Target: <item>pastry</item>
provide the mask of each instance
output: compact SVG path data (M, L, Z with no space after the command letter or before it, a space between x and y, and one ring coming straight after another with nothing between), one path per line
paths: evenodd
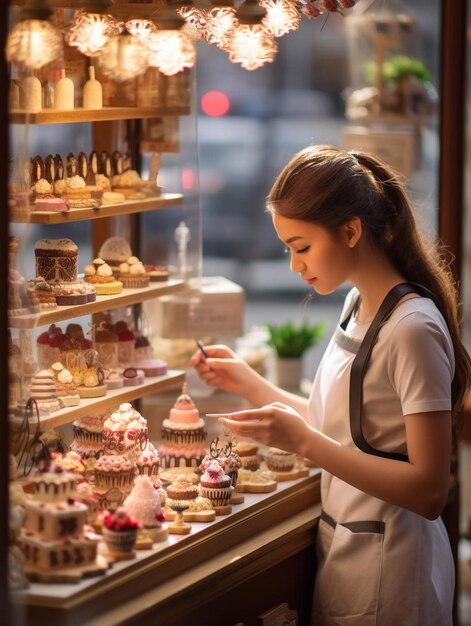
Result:
M122 494L130 493L133 485L135 474L135 468L133 464L129 459L122 455L107 455L105 454L96 461L94 468L94 473L96 485L96 491L99 493L105 493L112 488L116 488L120 490Z
M258 452L258 445L254 443L246 442L238 442L236 446L233 448L233 452L239 456L241 460L241 467L248 470L255 471L260 467L261 460L261 456Z
M133 386L140 385L144 383L145 376L143 370L137 369L133 367L126 367L122 373L124 381L124 386Z
M119 268L119 278L125 288L140 288L147 287L150 281L150 277L146 272L142 263L136 256L129 256L126 262L120 263Z
M136 462L136 466L139 474L149 476L153 482L157 480L160 464L160 459L157 450L149 440L139 455Z
M100 365L104 368L111 369L116 369L118 366L118 335L103 323L101 323L95 331L95 348L98 352Z
M141 535L143 537L150 536L153 541L161 541L167 539L168 535L167 529L162 529L162 524L165 520L161 507L161 503L159 493L154 489L151 481L148 476L140 476L136 477L134 486L130 494L122 504L127 513L139 522L142 528L138 530L138 542Z
M164 361L160 359L143 359L136 362L133 367L137 369L137 368L143 371L145 377L163 376L167 374L168 370L168 364Z
M191 482L185 474L180 474L176 478L166 489L167 497L174 501L184 501L196 499L199 495L199 488Z
M134 361L135 353L134 344L135 340L133 331L129 329L127 325L123 320L115 324L115 331L118 336L118 356L119 366L125 368L129 366Z
M86 505L71 499L77 479L76 475L66 471L55 462L51 462L47 470L31 479L35 486L35 492L33 498L25 502L25 521L20 540L20 546L25 558L27 572L33 576L40 572L57 572L71 568L77 569L93 564L96 560L98 540L84 534L84 526L88 511Z
M84 280L88 283L92 284L95 290L98 295L109 295L121 293L123 287L123 283L115 279L111 267L104 261L100 258L96 258L93 263L85 266L84 271Z
M233 489L231 478L226 474L217 460L214 460L208 467L202 475L200 482L200 489L202 497L209 499L212 502L213 506L225 506L229 503Z
M119 275L119 267L120 263L125 262L132 254L129 244L124 238L118 237L110 237L104 241L99 250L98 256L110 265L115 275Z
M183 467L198 467L207 453L206 438L207 433L205 424L188 392L188 388L185 382L182 389L182 393L177 399L174 406L170 411L169 418L163 420L161 432L162 445L158 449L164 468Z
M102 437L103 447L106 454L124 454L133 458L137 458L147 442L147 437L148 431L146 419L129 403L124 403L104 421Z
M294 453L285 451L274 447L270 447L267 452L263 455L268 469L277 472L289 472L293 470L296 459L296 454Z
M40 415L45 415L58 410L61 408L61 404L57 396L56 386L53 375L49 370L42 370L33 377L30 389L30 396L36 401Z
M77 280L77 258L78 250L76 245L72 240L65 238L61 239L42 239L36 242L35 246L36 268L36 276L40 276L45 279L48 283L55 284L59 284L65 282L73 282Z
M169 278L169 271L163 266L158 266L147 264L144 265L146 271L150 278L150 282L158 282L167 281Z

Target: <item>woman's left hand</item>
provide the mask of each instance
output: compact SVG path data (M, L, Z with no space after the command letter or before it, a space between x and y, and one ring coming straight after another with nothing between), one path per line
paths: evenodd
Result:
M231 413L229 417L217 420L237 435L251 438L266 445L280 448L287 451L299 452L311 428L295 410L284 404L277 402L256 409L252 409Z

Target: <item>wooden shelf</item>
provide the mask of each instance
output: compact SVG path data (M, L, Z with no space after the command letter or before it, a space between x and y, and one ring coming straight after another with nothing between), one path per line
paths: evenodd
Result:
M158 283L150 283L149 287L138 289L123 289L121 293L116 295L104 296L97 295L96 301L81 305L69 306L59 306L55 309L35 314L29 314L9 318L9 324L10 328L26 329L60 322L66 320L109 310L123 307L180 291L185 288L185 282L182 280L171 279L167 281Z
M126 3L117 2L111 6L107 12L117 18L127 18L131 17L140 18L152 18L159 7L166 6L165 0L153 0L151 4L142 2L132 3L124 2ZM53 8L58 8L65 9L69 8L78 10L82 8L80 0L49 0L48 5ZM27 0L11 0L10 4L18 6L23 6L27 4Z
M108 409L115 410L122 402L130 402L148 395L173 387L184 382L185 376L184 372L179 370L169 370L168 374L164 376L145 378L144 384L107 391L106 395L98 398L86 399L81 399L78 406L65 408L55 412L50 415L40 417L40 426L41 432L70 423L92 413L104 411ZM12 418L12 428L15 428L15 418Z
M43 124L82 123L89 122L155 118L162 116L172 116L189 115L189 107L104 107L96 110L79 108L64 111L60 110L47 109L34 113L18 110L14 110L10 112L10 123L15 124Z
M97 219L150 211L161 209L182 204L183 198L183 194L173 193L167 193L159 196L137 201L132 200L110 205L103 205L98 208L93 208L71 209L65 212L30 211L28 215L16 215L11 211L11 221L18 223L51 224L68 223L93 219Z
M78 623L92 623L96 626L117 626L125 622L169 626L204 622L191 620L195 609L227 593L233 593L236 586L258 574L263 575L267 569L304 549L312 549L320 511L320 469L311 469L309 477L279 483L276 491L266 494L246 494L244 503L232 506L232 514L220 516L210 523L192 522L191 534L185 535L170 535L168 541L157 543L149 550L138 550L134 559L114 562L112 566L104 575L85 579L70 585L32 583L26 590L15 593L14 603L26 609L27 623L32 626L54 623L69 626ZM218 623L228 624L222 617Z

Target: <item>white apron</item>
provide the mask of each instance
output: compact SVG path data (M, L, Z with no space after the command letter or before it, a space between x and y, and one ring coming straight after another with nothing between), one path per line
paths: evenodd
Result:
M319 525L317 541L317 569L313 607L312 626L451 626L454 583L454 566L447 533L441 518L431 521L411 512L368 495L323 470L321 482L321 492L323 512ZM346 332L339 325L323 357L314 382L309 403L310 419L314 426L343 445L356 448L351 436L349 416L349 386L351 365L368 326L360 324ZM388 445L388 426L383 426L380 443L383 449L405 451L405 440L398 444L398 428L392 427ZM368 394L368 383L364 387L365 399ZM409 305L401 303L397 309Z

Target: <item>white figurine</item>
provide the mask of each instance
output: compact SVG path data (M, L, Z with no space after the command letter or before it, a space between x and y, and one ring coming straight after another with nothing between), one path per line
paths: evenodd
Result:
M83 89L83 108L88 109L101 109L103 106L103 98L102 85L95 77L95 69L91 64L88 69L89 71L89 78L86 82Z
M178 247L178 273L181 277L185 276L188 270L187 263L187 249L188 243L190 239L190 231L185 222L181 221L178 226L175 230L174 237L177 243Z
M41 83L37 77L32 75L25 78L21 81L20 93L21 101L21 108L29 112L37 112L42 110L42 90Z
M54 108L58 110L69 110L74 109L74 85L72 80L66 77L65 69L61 69L61 77L56 86L54 94Z

